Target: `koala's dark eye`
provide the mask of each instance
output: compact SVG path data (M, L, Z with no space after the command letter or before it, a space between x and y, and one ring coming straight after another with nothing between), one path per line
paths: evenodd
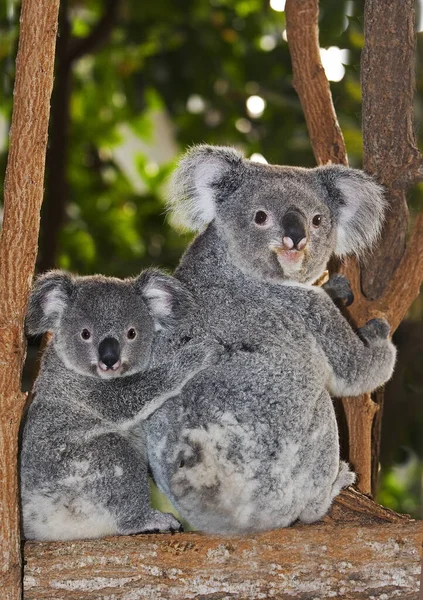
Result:
M87 340L91 338L91 334L89 330L87 329L83 329L81 333L81 335L82 339Z
M127 338L131 340L135 338L137 334L136 330L134 328L130 328L127 333Z
M312 223L314 227L319 227L321 223L322 218L320 214L316 214L313 218Z
M268 216L266 212L260 210L256 212L254 219L255 223L259 225L263 225L266 223Z

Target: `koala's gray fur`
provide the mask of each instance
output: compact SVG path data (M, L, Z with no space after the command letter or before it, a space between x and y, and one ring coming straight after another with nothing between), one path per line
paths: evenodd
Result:
M73 539L156 530L178 529L180 525L172 515L162 513L150 507L144 427L149 415L168 398L179 393L188 380L206 364L211 353L209 343L186 344L159 367L154 362L154 345L188 310L193 300L176 279L154 271L147 271L136 279L120 280L100 276L72 277L64 272L54 271L38 278L31 295L26 325L28 333L34 335L50 331L54 334L43 356L39 374L34 387L34 395L23 429L21 455L21 492L24 536L31 539Z
M210 335L227 349L220 361L195 376L180 393L157 410L148 422L148 456L157 485L166 493L182 516L197 528L214 533L242 533L286 526L298 519L307 524L322 518L340 489L352 483L355 476L339 458L338 431L330 396L358 395L377 388L392 376L396 352L388 338L389 326L382 320L371 321L356 334L324 291L311 285L323 272L331 254L359 253L373 243L380 232L384 210L383 190L365 173L336 165L309 169L265 165L251 162L231 148L196 146L182 160L173 182L173 205L181 223L203 230L185 254L175 276L191 291L200 309L180 321L171 343L178 345L182 339L200 340Z

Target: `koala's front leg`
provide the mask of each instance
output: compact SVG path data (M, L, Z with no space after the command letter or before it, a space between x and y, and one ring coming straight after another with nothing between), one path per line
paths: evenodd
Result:
M218 362L223 352L222 346L215 341L207 338L198 342L189 342L181 346L170 355L165 356L161 362L159 358L160 384L152 387L155 394L161 391L165 392L170 389L181 388L197 374ZM145 375L150 379L154 379L154 369Z
M147 463L143 448L139 446L140 435L136 436L134 444L130 436L126 437L115 434L106 434L99 437L91 443L92 450L90 454L97 480L88 485L92 486L91 493L98 499L100 511L104 505L110 512L116 523L116 534L127 535L144 532L159 531L181 531L181 526L177 519L171 514L152 509L150 505L150 499Z
M329 369L327 385L327 389L332 396L357 396L375 389L391 378L395 362L396 351L388 336L390 331L388 323L380 319L374 319L370 321L356 333L352 329L348 323L326 295L321 291L316 294L316 303L312 307L309 317L309 323L316 337L328 360Z
M222 347L216 342L212 340L204 340L200 342L190 342L165 357L162 362L156 359L156 366L152 366L149 371L138 376L128 383L130 389L115 386L114 392L115 402L122 405L120 416L123 420L135 417L138 422L142 422L169 399L180 394L183 388L192 378L205 369L215 364L219 361L223 351Z

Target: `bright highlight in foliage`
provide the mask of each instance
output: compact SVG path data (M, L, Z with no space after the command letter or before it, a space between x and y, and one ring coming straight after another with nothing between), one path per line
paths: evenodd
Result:
M348 50L343 50L335 46L332 46L327 49L321 48L320 51L321 60L328 80L336 82L341 81L345 74L345 69L342 63L348 63Z
M261 97L257 95L252 95L247 99L246 103L247 111L251 117L260 117L263 113L266 107L266 101Z
M188 98L187 103L187 109L190 113L195 114L199 114L205 111L205 101L200 95L194 94Z
M268 52L272 51L276 46L276 40L274 36L270 35L265 35L260 38L259 45L262 50Z
M286 0L270 0L270 7L274 10L278 12L283 12L285 9Z

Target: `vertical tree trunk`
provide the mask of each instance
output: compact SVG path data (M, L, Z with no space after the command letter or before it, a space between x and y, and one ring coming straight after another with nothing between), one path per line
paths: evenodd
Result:
M0 484L0 587L2 600L18 600L21 596L21 560L17 465L18 433L25 396L20 389L21 374L26 348L23 331L23 324L36 256L39 227L39 216L43 193L44 169L49 113L49 105L53 81L54 50L56 41L59 0L22 0L20 35L17 59L12 122L10 136L10 147L5 181L4 216L0 240Z
M423 172L421 156L417 148L413 128L414 60L415 47L414 15L414 0L365 0L365 45L362 57L364 168L385 185L389 206L381 242L364 266L359 265L355 259L348 259L342 268L350 280L356 299L347 314L355 325L362 325L371 317L386 316L393 332L404 317L411 303L418 294L423 277L423 211L418 217L407 246L408 213L405 195L409 185L421 180ZM294 85L300 97L309 130L312 147L318 164L329 162L347 163L345 150L334 110L328 82L322 71L318 39L318 0L286 0L287 33L294 73ZM348 427L349 459L359 476L358 487L365 494L375 489L383 395L379 390L372 401L369 394L356 398L342 399Z
M375 249L370 260L361 267L361 292L369 301L380 298L399 265L405 251L408 226L407 189L415 178L413 163L419 165L421 160L415 137L413 125L413 105L415 82L415 0L403 0L399 3L395 0L365 0L364 29L365 43L361 58L363 152L363 168L374 176L386 187L391 214L385 223L381 242ZM373 396L378 406L373 425L372 466L372 493L377 491L381 425L384 397L383 392ZM395 31L395 40L385 33Z

